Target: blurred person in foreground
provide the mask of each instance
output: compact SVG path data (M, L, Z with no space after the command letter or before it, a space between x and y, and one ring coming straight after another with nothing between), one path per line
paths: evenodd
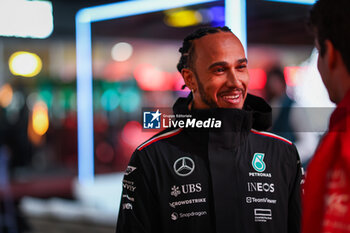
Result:
M229 232L252 233L295 233L300 231L300 191L301 173L299 157L295 146L289 141L281 137L261 131L270 127L271 121L271 108L263 99L247 93L249 77L244 49L238 38L226 27L210 28L200 28L185 38L181 50L181 57L177 67L191 93L187 98L179 98L173 108L175 116L192 115L187 120L196 121L196 127L187 127L167 129L139 146L134 152L124 176L122 196L116 232L159 232L224 233ZM213 118L218 127L200 127L198 122L208 121Z
M306 167L313 154L318 142L318 137L317 133L308 131L311 129L310 124L311 124L310 119L302 107L293 99L287 95L287 86L284 74L282 68L279 66L275 66L267 71L267 80L264 89L266 99L272 108L272 127L270 131L287 139L295 143L299 153L301 161L304 167Z
M311 28L314 33L316 46L319 52L318 59L318 68L329 95L330 100L338 105L337 106L330 119L328 131L321 141L309 166L305 187L305 193L303 201L303 233L343 233L350 232L350 123L350 117L349 113L350 107L350 32L349 28L350 24L350 0L320 0L315 3L310 13L310 17L309 21Z

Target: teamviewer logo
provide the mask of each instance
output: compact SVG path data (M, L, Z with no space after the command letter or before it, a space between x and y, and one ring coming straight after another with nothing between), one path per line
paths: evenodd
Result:
M143 128L146 129L159 129L161 126L161 112L160 114L159 110L158 108L156 112L144 112L143 115Z

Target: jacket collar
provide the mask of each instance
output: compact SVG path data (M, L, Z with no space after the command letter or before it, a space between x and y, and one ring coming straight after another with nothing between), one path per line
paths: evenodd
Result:
M243 109L227 109L223 108L205 109L195 109L189 110L188 107L192 100L192 96L191 94L186 98L179 98L173 106L174 115L179 114L190 115L198 120L216 119L214 121L221 121L221 128L187 128L186 131L192 136L195 141L202 144L213 143L218 146L229 148L235 147L245 142L251 128L258 130L267 130L271 125L271 108L262 98L248 94L244 105Z
M348 126L347 123L348 123L346 120L348 113L350 109L350 104L349 106L350 100L350 89L345 95L343 99L339 102L336 108L332 114L330 119L329 126L329 131L346 131Z

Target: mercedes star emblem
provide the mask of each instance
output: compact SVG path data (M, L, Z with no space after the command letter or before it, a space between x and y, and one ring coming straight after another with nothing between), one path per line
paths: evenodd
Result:
M178 159L177 159L174 164L173 167L176 174L180 176L187 176L191 174L194 170L195 168L195 164L193 160L191 158L187 157L182 157Z

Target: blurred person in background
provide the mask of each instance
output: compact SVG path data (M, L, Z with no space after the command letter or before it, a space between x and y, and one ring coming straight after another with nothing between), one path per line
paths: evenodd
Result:
M303 203L303 233L343 233L350 232L350 124L350 48L350 13L349 15L350 4L350 0L320 0L315 3L310 13L309 23L315 37L315 43L319 53L318 58L318 68L329 95L330 100L338 105L337 106L330 119L328 131L321 141L309 166L305 186L305 193Z
M275 66L267 72L267 80L265 84L265 97L272 108L272 125L271 132L275 133L295 143L301 159L302 164L306 167L313 154L318 141L317 133L309 132L310 126L310 120L305 111L303 111L302 107L297 104L296 101L287 95L287 87L285 77L283 71L279 66Z
M226 27L199 29L185 38L180 49L181 57L177 67L191 93L187 98L179 98L173 108L175 114L190 115L196 120L217 119L223 124L217 128L175 128L167 129L139 146L134 152L124 176L123 189L116 232L192 232L211 232L224 233L229 232L252 233L300 233L300 200L301 166L297 150L291 142L279 136L260 131L271 126L271 107L261 98L248 94L249 74L244 49L238 38Z
M15 170L29 164L31 160L32 148L27 136L28 114L29 114L26 106L24 106L18 110L18 114L14 115L8 114L7 110L0 105L0 232L18 233L30 231L31 228L25 217L22 213L19 207L19 204L21 197L11 192L11 182L15 174Z

